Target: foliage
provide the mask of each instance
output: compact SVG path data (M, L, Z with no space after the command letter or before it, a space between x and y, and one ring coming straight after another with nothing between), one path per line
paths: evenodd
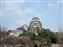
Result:
M61 39L61 43L63 43L63 36Z
M42 46L46 46L47 44L47 42L42 42Z
M25 36L27 33L28 32L24 29L23 28L23 33L18 36L20 37L21 36Z
M42 28L40 31L39 28L36 28L36 30L38 34L37 36L34 32L30 32L23 29L23 34L20 34L19 37L24 36L26 36L30 38L30 40L34 41L37 40L39 41L43 38L47 40L47 44L46 42L42 42L43 45L51 45L51 43L59 43L63 41L63 38L61 33L57 32L53 33L55 32L53 32L49 29ZM5 44L3 43L8 44L20 44L25 45L25 42L22 41L17 38L10 38L12 37L5 39L2 41L2 44ZM7 34L8 36L10 31L11 33L11 30L10 30L7 32L3 31L5 32L0 32L0 37L4 38ZM20 29L22 28L17 28ZM0 43L1 43L1 42L0 41Z
M44 29L44 27L41 31L41 32L38 33L38 36L42 38L48 39L52 42L50 43L57 43L58 39L57 41L57 38L53 32L48 29Z
M27 36L32 40L35 40L36 36L36 34L31 32L28 32Z
M58 42L57 35L56 37L55 33L54 33L49 29L45 29L43 27L41 31L37 29L38 33L38 35L34 34L36 33L30 32L32 33L28 32L27 36L32 40L40 40L42 38L46 38L44 39L50 40L51 43L57 43Z
M19 37L22 36L26 35L24 34L20 34Z
M38 33L38 36L42 38L46 38L48 35L46 31L42 31Z
M8 30L8 32L11 32L13 30Z
M39 31L40 31L38 27L36 27L37 34Z

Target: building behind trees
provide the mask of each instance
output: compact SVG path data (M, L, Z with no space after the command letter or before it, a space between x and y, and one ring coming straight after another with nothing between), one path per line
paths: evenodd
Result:
M36 31L37 27L40 31L42 28L41 22L40 22L38 17L33 17L31 23L30 21L29 29L32 31Z

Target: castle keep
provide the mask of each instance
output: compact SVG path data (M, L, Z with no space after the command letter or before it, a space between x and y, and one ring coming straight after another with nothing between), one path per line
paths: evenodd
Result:
M42 27L41 22L40 22L38 17L33 17L31 22L29 26L29 29L33 30L31 29L36 29L37 26L41 31Z

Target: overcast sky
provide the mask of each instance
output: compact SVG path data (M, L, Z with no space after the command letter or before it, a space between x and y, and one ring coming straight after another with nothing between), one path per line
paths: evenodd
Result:
M58 31L58 26L62 24L63 24L62 20L63 21L62 15L63 17L62 11L63 11L62 7L63 7L62 3L63 4L62 0L29 0L31 1L27 0L17 0L19 1L15 0L1 0L0 7L1 16L0 14L0 20L3 26L5 26L8 30L11 29L12 29L12 30L17 28L18 27L23 26L21 25L27 24L29 26L30 23L33 17L39 17L40 20L42 24L43 29L44 28L48 28L53 31L55 32ZM2 10L2 11L1 12L1 10Z

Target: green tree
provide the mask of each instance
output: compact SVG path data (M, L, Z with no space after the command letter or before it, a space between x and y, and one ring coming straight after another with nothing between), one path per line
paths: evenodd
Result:
M38 27L36 27L37 34L39 31L40 31Z
M45 29L42 29L38 34L39 37L43 38L47 38L48 34Z
M38 36L42 38L48 39L52 42L50 43L57 43L58 39L57 41L57 38L53 32L49 29L44 29L44 27L41 31L41 32L38 33Z
M36 34L31 32L28 32L27 36L32 40L35 40L36 36Z
M20 36L18 37L23 36L27 35L27 31L24 29L23 28L23 33L19 35Z
M50 32L48 36L48 37L51 41L53 43L57 43L57 38L53 32Z

